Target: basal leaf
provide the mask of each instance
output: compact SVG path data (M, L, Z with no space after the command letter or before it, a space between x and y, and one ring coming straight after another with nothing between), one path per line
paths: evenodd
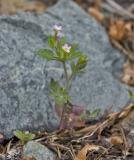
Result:
M35 135L29 132L28 132L17 130L15 132L14 130L14 135L23 142L23 143L31 140L35 138Z

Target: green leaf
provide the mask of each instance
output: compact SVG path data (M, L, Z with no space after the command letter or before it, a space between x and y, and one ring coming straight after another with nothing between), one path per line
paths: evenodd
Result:
M78 60L77 65L79 70L80 70L86 67L88 59L87 60L87 56L83 55L85 56L81 56Z
M101 110L99 109L95 109L94 111L90 112L90 117L95 118L98 116Z
M61 38L59 42L59 43L61 46L65 44L66 42L66 38L65 37L61 37Z
M87 64L88 59L87 56L83 55L81 55L78 60L77 63L76 63L72 61L70 62L71 68L72 71L74 75L77 74L82 73L84 70Z
M70 99L70 98L65 88L61 87L58 83L58 82L52 79L51 78L50 87L51 91L50 94L54 99L57 104L61 105L67 103L67 101L71 100Z
M55 91L60 87L58 83L58 82L53 79L51 79L50 84L50 86L51 90Z
M78 61L76 65L76 70L78 73L82 72L85 68L87 64L88 58L87 60L87 56L84 55L82 56L78 59Z
M63 51L62 47L66 42L66 41L65 37L62 37L58 42L56 48L56 60L62 62L67 60L67 57L70 55L68 55Z
M76 64L72 61L70 62L72 73L76 73Z
M18 130L16 130L15 132L14 130L14 135L19 139L20 139L22 143L28 142L29 141L35 138L35 134L29 133L31 132L26 132Z
M134 102L134 92L133 92L129 90L128 89L129 95L130 97L133 102Z
M58 42L56 50L56 57L57 55L56 60L59 61L64 61L64 53L62 49L62 47Z
M48 41L49 46L52 48L54 48L56 44L55 38L53 36L49 36Z
M37 53L39 56L43 58L49 60L47 61L54 60L55 60L54 54L53 51L52 51L49 49L40 49Z
M68 59L68 60L72 60L78 58L82 56L82 53L78 51L73 51L75 52L69 52L71 53Z
M77 58L83 55L82 54L79 50L78 52L78 44L72 44L71 47L70 54L71 52L69 59L70 60Z

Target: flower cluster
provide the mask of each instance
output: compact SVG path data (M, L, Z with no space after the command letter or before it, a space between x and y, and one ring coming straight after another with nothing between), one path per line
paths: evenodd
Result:
M56 32L58 32L62 31L62 26L61 25L57 25L55 24L53 28Z
M64 28L60 25L56 25L56 23L53 27L54 33L55 31L55 36L57 41L61 41L60 40L63 36L62 29ZM68 43L65 43L62 47L62 48L66 53L70 53L71 47Z
M71 47L69 44L65 43L62 47L62 48L66 53L70 53Z

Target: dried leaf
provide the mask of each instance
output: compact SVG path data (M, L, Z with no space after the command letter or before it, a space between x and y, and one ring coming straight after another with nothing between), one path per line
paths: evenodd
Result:
M90 7L88 10L89 14L91 14L97 21L102 22L103 22L105 17L104 17L103 13L96 8L94 7Z
M123 82L129 85L132 85L133 87L134 83L134 64L127 61L124 65L123 68L123 75L121 79L122 81Z
M120 41L129 37L133 35L132 30L132 23L130 22L125 22L125 21L120 19L118 20L114 20L116 19L110 21L109 31L109 35L111 38L112 39L119 41Z
M6 153L5 158L9 160L15 160L15 158L18 160L22 160L23 148L22 146L17 146L19 147L13 148L9 151Z
M110 138L110 142L114 145L119 145L123 144L123 140L122 137L118 136L111 136Z
M25 157L23 158L21 159L23 160L37 160L33 157Z
M86 156L89 151L98 151L100 147L101 146L91 144L90 146L90 144L86 144L78 153L75 159L76 160L86 160Z
M94 7L98 9L99 11L101 9L102 1L103 0L95 0L94 5Z

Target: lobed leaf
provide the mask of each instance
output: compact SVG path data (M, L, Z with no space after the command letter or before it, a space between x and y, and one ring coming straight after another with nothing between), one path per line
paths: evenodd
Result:
M73 74L75 74L82 73L84 70L87 64L88 59L87 56L83 55L81 56L80 56L77 62L78 63L76 63L72 61L70 63Z
M55 60L54 54L52 50L48 49L40 49L37 53L39 56L43 58L49 60L47 61L54 60Z
M35 134L33 134L29 132L28 133L24 131L16 130L15 132L14 130L14 135L23 142L26 142L31 140L35 138Z

